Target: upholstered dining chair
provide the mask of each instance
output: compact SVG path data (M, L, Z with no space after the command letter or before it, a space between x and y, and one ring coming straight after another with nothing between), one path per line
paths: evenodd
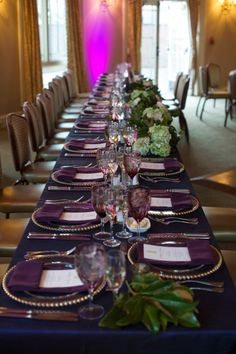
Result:
M225 110L226 112L228 99L230 98L228 91L219 89L214 87L211 87L210 84L209 72L209 68L207 65L199 68L200 74L199 72L202 89L202 96L204 99L200 114L200 120L202 120L203 114L207 100L212 99L216 100L217 99L225 99ZM216 85L216 78L215 80L211 79L213 85ZM199 102L198 106L201 103Z
M232 120L233 114L233 108L236 107L236 70L233 70L229 72L229 106L227 110L224 124L225 128L227 124L228 115L229 117L229 114Z
M30 185L14 185L2 187L2 173L1 158L0 161L0 213L4 213L6 218L9 218L11 213L31 213L33 212L45 186L44 184ZM1 232L1 225L0 230Z
M163 98L163 99L162 103L168 105L174 105L176 102L177 97L177 93L179 81L181 77L183 74L183 72L178 72L176 76L176 77L173 88L173 97L169 98Z
M26 118L28 119L30 131L31 145L34 152L36 152L36 156L35 161L56 161L63 147L63 144L58 144L48 145L44 134L42 113L39 107L35 103L31 102L24 102L23 107L23 111Z
M63 101L63 105L64 111L62 112L69 114L66 116L70 116L71 113L73 116L77 114L77 115L81 113L82 109L82 107L70 106L70 99L65 76L63 75L62 77L58 76L55 77L53 81L57 82L60 88L60 93L62 97Z
M16 183L20 184L39 183L46 183L50 174L54 168L55 162L51 161L35 162L34 159L34 154L31 147L30 141L30 137L29 124L26 117L12 113L7 116L6 120L9 138L15 170L20 172L20 180Z
M89 97L90 93L79 93L79 95L76 91L75 78L75 76L72 70L71 69L67 69L63 74L65 77L69 94L70 104L71 107L73 107L73 105L78 106L83 105Z
M186 103L190 80L189 75L181 75L179 79L176 95L176 97L175 104L168 107L168 109L170 113L173 117L179 117L179 123L181 128L184 132L186 137L187 142L189 142L189 132L187 122L183 111L184 111Z

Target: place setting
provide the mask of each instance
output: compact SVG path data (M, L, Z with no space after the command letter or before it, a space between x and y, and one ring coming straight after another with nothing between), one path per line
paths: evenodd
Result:
M82 138L78 139L72 139L68 141L64 144L64 147L65 151L72 153L79 154L89 154L90 157L93 157L96 153L98 149L102 149L106 147L108 145L107 144L106 140L102 139L94 138ZM66 152L65 156L73 156L72 154L68 155Z
M79 131L81 133L98 133L104 133L107 126L107 122L98 120L83 120L81 119L77 121L74 126L75 130Z

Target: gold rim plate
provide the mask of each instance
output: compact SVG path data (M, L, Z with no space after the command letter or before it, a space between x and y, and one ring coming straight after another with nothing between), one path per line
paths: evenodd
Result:
M170 172L160 171L161 172L151 170L149 171L146 170L142 172L143 171L139 172L139 175L144 176L154 177L157 176L168 176L177 175L184 171L184 165L180 162L178 160L179 164L179 169L175 171ZM143 158L142 161L150 161L157 162L161 162L164 160L158 159L156 158L152 160L152 158Z
M5 293L8 297L17 302L27 305L36 307L55 308L77 304L89 299L88 291L78 292L63 294L57 294L53 293L45 296L42 294L44 293L20 292L13 291L8 288L8 284L14 270L16 266L12 266L7 272L4 276L2 282L2 286ZM43 258L44 262L63 260L68 262L68 258L70 258L70 262L73 258L72 256L55 256L48 255ZM98 284L95 289L94 296L101 292L105 285L105 276ZM26 262L30 262L33 260L29 260Z
M195 211L199 208L199 203L198 199L194 196L191 195L192 203L192 207L189 209L179 211L167 210L149 210L148 213L149 215L158 216L177 216L189 214ZM171 193L171 190L170 191Z
M213 253L214 265L202 265L195 267L181 267L173 266L168 268L162 265L158 266L155 264L148 263L151 272L157 274L161 277L166 279L179 280L196 279L208 276L217 271L221 267L222 263L222 257L220 252L214 246L210 245ZM128 259L132 266L138 263L137 256L137 242L129 248L127 255ZM148 241L140 241L144 243Z
M102 181L98 181L96 180L83 182L81 181L75 182L77 181L70 182L60 181L57 176L60 169L59 169L55 171L51 174L51 176L52 180L57 183L60 184L66 185L83 186L89 186L100 185L104 185L108 182Z

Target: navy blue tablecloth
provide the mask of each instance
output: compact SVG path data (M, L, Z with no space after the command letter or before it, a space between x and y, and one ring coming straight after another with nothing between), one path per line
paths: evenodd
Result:
M118 330L102 329L98 327L98 321L87 321L80 319L76 322L39 321L35 320L0 318L0 349L3 354L49 353L66 354L145 354L172 354L176 353L183 354L231 354L236 353L236 293L225 264L217 272L211 275L208 279L224 281L225 285L225 292L221 294L202 292L196 292L195 297L199 302L199 312L198 317L201 324L201 329L188 329L171 325L166 331L154 336L141 324ZM12 265L21 260L27 250L51 249L64 250L76 245L78 241L47 240L43 241L37 240L27 240L28 231L44 231L30 221L13 258ZM216 244L209 225L201 208L190 215L199 218L199 225L176 224L164 225L153 223L150 232L208 232L212 235L211 243ZM84 192L69 191L63 192L48 191L46 186L38 205L42 205L43 200L65 198L77 199L81 194L89 197L90 192ZM66 165L84 165L95 160L93 158L73 158L64 156L64 149L54 168ZM181 183L174 185L163 182L151 188L189 188L194 193L185 170L181 175ZM103 305L107 311L112 307L112 297L110 293L102 291L94 300ZM1 290L0 295L0 306L8 306L20 308L25 306L12 300ZM64 309L76 311L79 305L74 305ZM71 131L69 138L74 138L80 135ZM47 185L57 185L50 178Z

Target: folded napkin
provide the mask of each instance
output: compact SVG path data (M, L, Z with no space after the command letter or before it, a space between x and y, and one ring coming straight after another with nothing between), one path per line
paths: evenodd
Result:
M22 261L17 264L13 272L8 284L9 289L15 291L29 291L53 293L69 293L78 291L82 291L86 290L86 286L82 283L76 273L75 269L64 269L62 274L60 269L55 270L49 274L49 269L47 272L44 268L44 262L39 260L35 260L33 261ZM51 281L54 282L53 278L58 278L58 276L61 276L61 282L59 278L56 282L62 283L57 287L49 287L47 278L45 282L45 277L51 277ZM70 277L70 281L69 284L77 284L72 286L68 286L68 277Z
M93 108L90 106L88 106L84 108L84 112L87 113L95 114L93 113L95 113Z
M100 169L99 168L91 167L65 167L67 168L62 168L60 169L56 172L58 181L66 182L70 183L74 181L93 181L91 180L98 181L103 180L104 176Z
M144 161L142 162L140 167L140 171L157 171L174 172L179 170L181 165L180 166L180 162L177 159L173 158L167 158L163 159L163 162L148 162Z
M106 122L98 121L79 121L76 125L78 126L90 128L90 129L92 128L96 129L100 129L104 130L107 125L107 123Z
M100 141L93 139L85 139L75 140L73 139L66 143L66 145L71 149L75 149L73 150L82 149L89 149L87 150L94 149L102 149L106 147L106 141L104 140L98 140Z
M155 192L151 194L151 209L156 210L154 209L161 210L169 210L178 211L191 209L193 205L191 195L182 193L169 192L157 194L159 193Z
M80 204L78 203L64 204L66 205L60 204L47 204L45 203L37 212L36 216L36 220L41 223L69 224L82 225L88 224L99 221L99 217L94 210L93 206L89 203Z
M185 265L195 266L203 264L208 265L213 264L213 254L208 240L186 240L186 241L170 245L163 244L159 241L148 243L143 243L141 242L137 244L138 256L138 261L146 263L160 264L180 266Z

